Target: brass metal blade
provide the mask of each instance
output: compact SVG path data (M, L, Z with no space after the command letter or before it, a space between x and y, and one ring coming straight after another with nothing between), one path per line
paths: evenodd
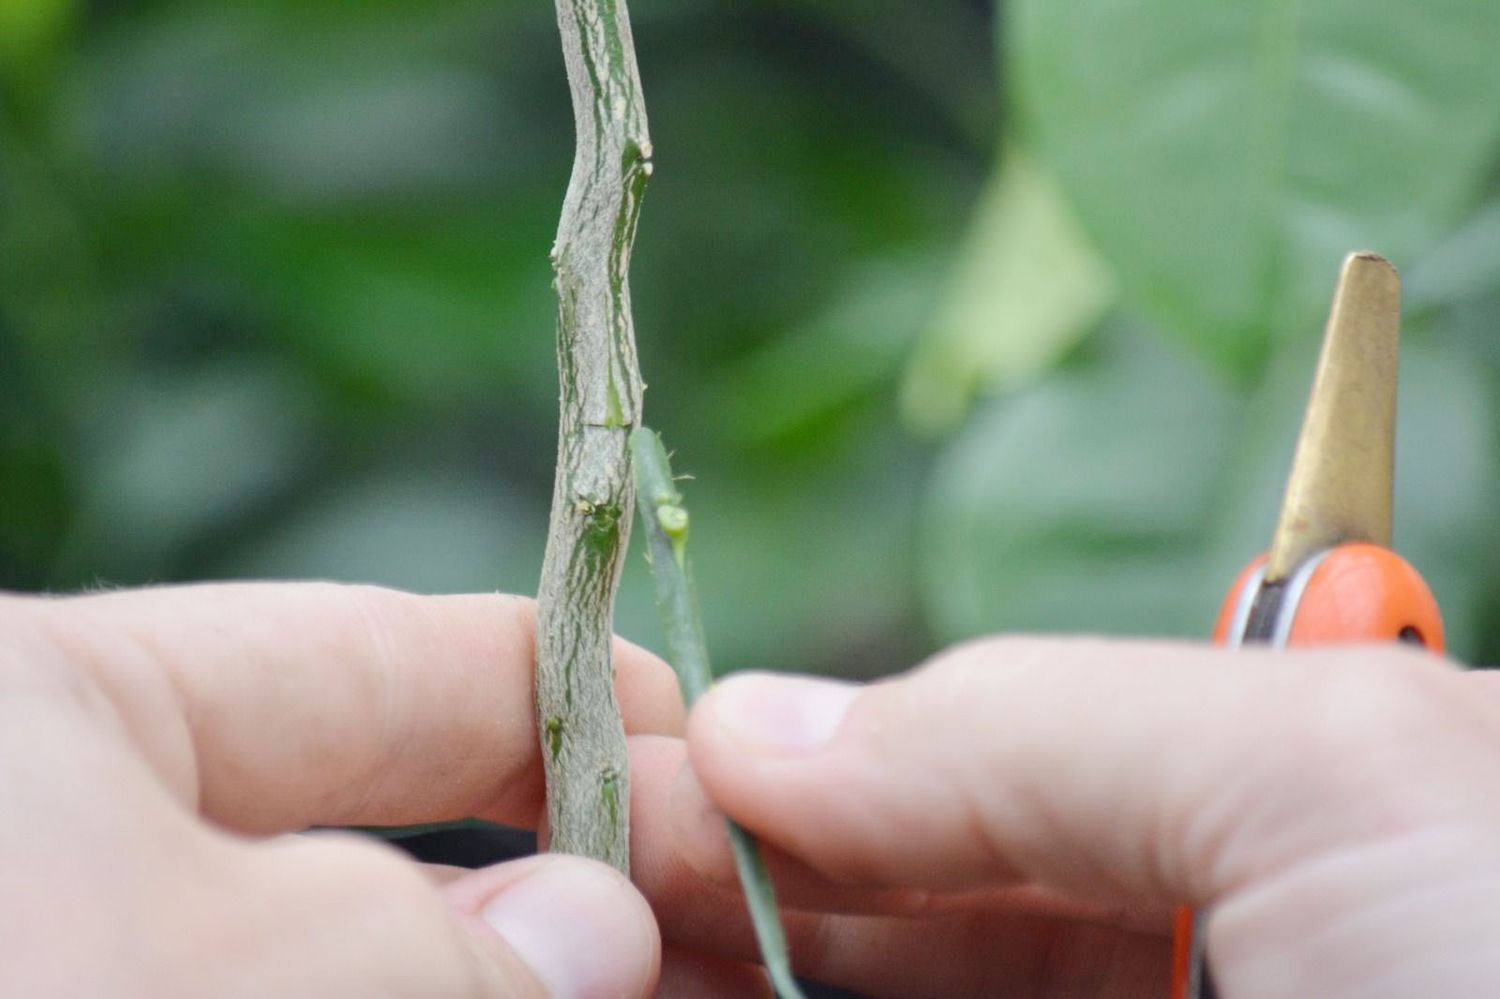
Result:
M1389 546L1391 534L1395 416L1400 309L1400 280L1393 266L1377 253L1357 252L1345 258L1327 322L1322 351L1279 518L1268 557L1266 582L1286 579L1304 559L1328 547L1358 540Z

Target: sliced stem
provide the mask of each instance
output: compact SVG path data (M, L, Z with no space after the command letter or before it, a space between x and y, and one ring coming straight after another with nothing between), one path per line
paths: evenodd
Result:
M713 681L702 625L697 594L686 549L689 526L689 517L672 476L668 456L657 433L640 426L630 434L638 504L646 535L657 601L666 633L670 657L689 708ZM765 966L780 999L804 999L793 975L784 931L780 923L773 884L753 835L732 820L726 820L730 842Z

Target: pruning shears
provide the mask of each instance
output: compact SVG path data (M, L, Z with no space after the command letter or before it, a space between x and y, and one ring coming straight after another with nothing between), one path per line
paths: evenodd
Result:
M1357 251L1345 259L1334 295L1315 377L1277 525L1268 552L1252 561L1231 587L1215 625L1214 641L1234 649L1247 644L1277 647L1393 641L1411 642L1439 652L1445 647L1439 607L1421 576L1390 548L1400 295L1400 279L1391 264L1378 254ZM1205 954L1206 913L1184 908L1177 913L1171 999L1218 999Z

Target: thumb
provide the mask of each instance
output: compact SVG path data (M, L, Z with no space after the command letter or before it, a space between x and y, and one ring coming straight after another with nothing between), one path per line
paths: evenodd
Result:
M417 866L387 847L361 838L335 834L283 839L265 847L256 890L267 902L260 909L274 925L278 967L290 972L285 982L256 980L255 995L345 995L407 997L556 997L582 999L648 996L659 972L660 940L649 906L627 879L606 865L574 857L539 856L461 875L438 888Z
M835 881L943 889L1030 880L1096 900L1139 905L1205 903L1290 864L1422 822L1451 818L1453 808L1480 807L1463 785L1478 767L1495 766L1495 703L1475 696L1462 675L1429 656L1390 648L1271 654L1159 643L1064 639L999 639L965 645L910 674L868 687L770 675L733 676L704 695L688 723L690 763L710 798L737 820Z
M545 995L563 997L650 996L659 974L661 942L651 907L626 877L605 864L582 858L553 854L520 860L464 875L444 885L442 892L458 911L481 946L502 966L516 956L545 987Z

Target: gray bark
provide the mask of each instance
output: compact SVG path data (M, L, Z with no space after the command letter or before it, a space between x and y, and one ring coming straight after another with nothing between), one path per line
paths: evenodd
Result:
M629 873L628 770L624 733L614 689L610 647L613 601L631 523L633 500L628 433L640 421L643 386L638 369L627 273L642 193L651 172L651 148L625 0L555 0L576 123L576 154L552 259L559 302L557 345L560 379L559 449L547 548L538 598L536 707L545 765L552 850L594 857Z

